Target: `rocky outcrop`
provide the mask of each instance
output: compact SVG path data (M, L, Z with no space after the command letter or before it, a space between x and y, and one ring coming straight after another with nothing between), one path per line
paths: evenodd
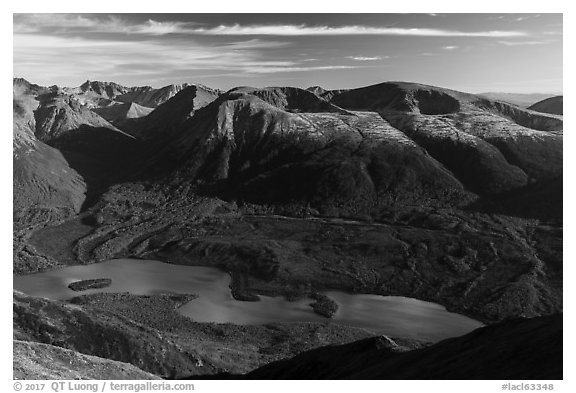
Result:
M36 96L40 94L48 93L50 90L50 88L45 87L34 84L30 82L23 78L13 78L13 91L15 96L21 96L25 95L30 96Z
M93 93L102 97L106 98L110 100L114 100L117 96L125 94L136 89L137 88L129 88L118 84L113 82L91 81L88 80L79 86L78 90L83 93Z
M130 364L88 355L51 345L32 342L14 340L13 347L13 379L36 380L100 380L104 379L125 380L152 380L161 378L141 370Z

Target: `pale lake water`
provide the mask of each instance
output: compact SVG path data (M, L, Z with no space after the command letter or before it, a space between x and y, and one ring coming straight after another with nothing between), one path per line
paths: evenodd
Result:
M200 296L180 307L179 312L198 322L232 323L239 324L264 324L278 322L314 322L333 323L363 328L378 334L434 341L465 334L481 326L480 322L459 314L448 312L444 307L437 304L404 297L355 294L334 291L324 292L338 304L339 308L335 316L330 320L315 314L310 306L311 298L290 302L281 297L260 296L260 302L244 302L233 299L229 288L230 276L218 268L176 265L153 261L129 259L119 259L90 265L72 266L47 272L14 277L14 289L30 295L62 300L85 294L104 292L128 292L138 295L146 295L165 292L196 294ZM108 277L113 281L109 287L78 292L70 290L67 286L74 281Z

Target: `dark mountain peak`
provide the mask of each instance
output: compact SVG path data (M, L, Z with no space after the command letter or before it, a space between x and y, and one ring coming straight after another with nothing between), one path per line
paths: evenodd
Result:
M93 92L99 95L112 100L119 95L124 94L132 90L134 88L129 88L118 84L113 82L92 81L88 80L80 86L80 90L85 93L88 92Z
M559 115L563 115L563 96L554 96L556 97L551 97L538 102L527 108L530 110L545 113Z
M91 89L95 89L104 87L108 86L117 88L122 89L128 89L130 88L121 85L114 82L102 81L94 81L86 80L80 87L85 90Z
M226 96L232 98L242 95L252 95L277 108L289 112L309 112L313 113L322 112L347 113L326 100L307 90L294 87L268 87L264 88L238 87L227 92Z
M131 106L128 112L142 113L152 108L156 108L143 116L133 116L133 121L125 125L128 132L144 140L155 140L159 143L163 143L176 127L192 117L197 110L204 107L218 98L220 91L201 85L184 84L164 86L163 90L152 90L144 94L130 93L120 97L119 100L134 104L139 106ZM106 117L103 113L109 110L98 110L96 111ZM143 102L149 103L149 107L136 103Z
M189 118L194 112L196 110L205 106L217 98L217 94L215 94L201 86L195 85L184 84L182 85L173 85L167 86L163 89L171 89L175 94L159 105L153 113L152 117L157 118L169 116L173 119L178 118Z
M14 95L20 95L24 94L31 95L36 95L41 94L49 90L48 88L31 83L27 80L23 78L13 78L13 91Z
M48 93L40 96L40 106L34 113L36 121L36 136L44 142L48 142L65 134L83 127L103 128L124 134L103 118L90 110L79 101L75 96L62 93Z
M191 90L183 91L151 113L145 120L156 119L154 132L168 141L151 161L151 167L175 170L174 178L183 178L193 183L198 181L220 187L218 193L227 197L237 197L258 203L316 203L327 207L348 204L346 208L356 209L361 204L366 208L380 200L389 201L411 189L416 201L423 201L422 195L437 195L445 202L455 199L465 200L469 196L457 180L404 135L392 127L376 113L354 113L340 109L306 90L290 87L271 87L262 89L242 87L227 92L187 119L176 123L174 113L186 114L190 107ZM422 174L411 182L404 176L408 172ZM359 202L355 207L351 201Z
M203 84L195 84L195 87L196 85L198 89L204 90L211 93L219 95L223 94L223 91L219 89L213 88L210 87Z
M165 92L169 92L175 95L184 90L192 88L198 92L203 91L217 96L223 93L221 90L212 88L202 84L190 83L183 83L181 84L173 84L165 86L157 90Z
M13 77L13 85L20 85L31 86L32 84L24 78L19 77L15 77L14 79Z
M382 114L391 114L399 112L427 115L448 115L452 117L460 116L460 114L476 116L489 113L508 119L521 126L543 131L557 131L563 128L562 120L550 115L538 114L505 102L491 100L485 97L444 88L419 83L393 81L395 82L385 82L365 87L337 92L330 92L330 102L345 109L377 111Z
M306 90L311 92L319 96L321 96L325 94L328 90L325 89L320 86L310 86L312 87L308 87Z
M346 90L333 95L331 102L344 108L363 110L392 111L411 112L434 115L459 112L462 100L468 101L474 96L437 87L408 82L384 82L379 84L356 89Z
M115 98L117 101L124 102L133 102L146 107L155 108L167 101L181 91L192 85L186 83L181 84L172 84L157 89L149 86L142 88L135 88L120 95Z

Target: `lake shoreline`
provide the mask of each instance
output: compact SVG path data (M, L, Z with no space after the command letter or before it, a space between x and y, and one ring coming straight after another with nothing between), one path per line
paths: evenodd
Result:
M109 261L91 265L73 266L53 271L24 276L15 280L15 289L32 295L67 300L79 294L62 287L80 279L96 279L101 276L112 277L112 286L104 288L86 290L87 295L99 292L129 292L139 296L165 292L198 294L197 298L179 307L178 312L199 322L232 323L242 325L294 322L326 322L367 329L375 333L406 337L428 341L434 341L463 334L482 326L481 322L447 311L442 305L410 298L364 294L350 294L340 291L323 291L311 296L286 298L282 296L272 296L260 295L257 302L237 301L231 288L233 280L230 274L218 268L178 265L148 260L125 259ZM315 312L313 305L319 296L326 299L325 306L330 313Z

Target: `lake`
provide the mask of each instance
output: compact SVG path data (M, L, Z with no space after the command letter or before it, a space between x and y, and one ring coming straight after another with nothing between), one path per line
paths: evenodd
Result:
M260 302L242 302L232 298L230 288L230 276L225 272L213 267L186 266L169 264L156 261L129 259L118 259L96 264L73 266L46 272L14 277L14 289L30 295L59 300L65 300L79 295L104 292L128 292L138 295L146 295L165 292L197 294L199 297L181 306L178 311L195 321L205 322L245 324L262 324L278 322L311 322L334 323L368 329L374 333L432 341L463 335L483 325L479 322L459 314L449 312L441 305L405 297L358 294L350 294L338 291L323 292L338 304L339 310L331 320L315 314L310 306L311 298L291 302L281 297L260 296ZM75 281L109 277L113 282L109 287L76 292L69 289L68 285Z

